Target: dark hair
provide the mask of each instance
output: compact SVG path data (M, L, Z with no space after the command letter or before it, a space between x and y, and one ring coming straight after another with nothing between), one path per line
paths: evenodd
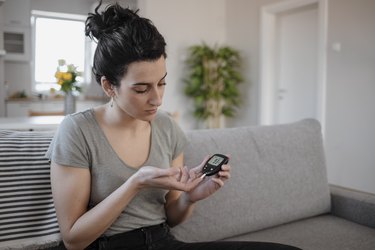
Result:
M93 70L96 80L100 84L101 77L104 76L110 81L112 85L119 86L121 78L123 77L127 70L128 65L133 62L142 61L151 61L159 59L162 56L166 57L165 48L166 44L164 39L150 20L139 16L136 11L121 7L118 3L107 6L105 10L100 13L98 11L102 3L101 0L99 4L95 9L94 13L89 13L88 17L86 21L85 34L92 39L97 41L97 46L94 57Z

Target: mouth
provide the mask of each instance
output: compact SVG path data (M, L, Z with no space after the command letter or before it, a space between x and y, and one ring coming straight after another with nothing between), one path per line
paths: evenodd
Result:
M157 108L153 109L145 110L145 112L151 115L156 113L157 112Z

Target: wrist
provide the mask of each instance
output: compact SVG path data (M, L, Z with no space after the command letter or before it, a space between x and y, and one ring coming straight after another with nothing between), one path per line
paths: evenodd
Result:
M131 176L126 182L128 182L130 186L132 186L134 190L139 191L143 188L143 181L142 183L141 178L138 178L137 174L135 174Z

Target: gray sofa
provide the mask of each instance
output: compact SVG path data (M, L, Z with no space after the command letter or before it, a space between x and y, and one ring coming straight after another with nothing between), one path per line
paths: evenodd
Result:
M248 127L210 130L194 130L186 132L191 142L185 153L186 165L191 166L197 165L205 155L216 153L231 154L232 177L221 190L208 199L199 202L193 215L189 220L171 230L178 239L189 241L228 240L246 240L276 242L293 245L305 249L375 249L375 195L329 185L327 181L323 144L320 125L316 120L308 119L299 122L281 125ZM0 139L0 249L37 249L51 247L60 240L48 182L48 162L42 156L53 133L47 132L19 132L1 131ZM16 199L26 200L19 204ZM20 151L15 157L13 151ZM38 197L30 200L29 196Z

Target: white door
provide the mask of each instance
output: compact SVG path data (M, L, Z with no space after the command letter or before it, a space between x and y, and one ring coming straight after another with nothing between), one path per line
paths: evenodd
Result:
M318 64L318 30L319 26L318 19L318 4L312 4L310 5L290 10L277 14L276 19L276 77L275 81L276 85L276 94L274 120L277 123L284 123L296 121L305 118L317 118Z

